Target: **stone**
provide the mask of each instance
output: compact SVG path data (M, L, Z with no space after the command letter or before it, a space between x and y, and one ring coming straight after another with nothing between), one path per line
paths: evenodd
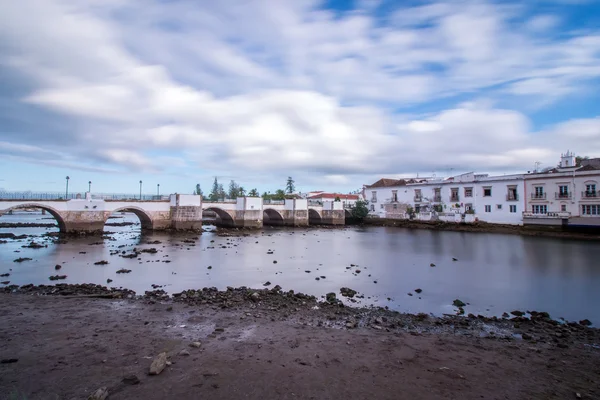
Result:
M464 302L459 299L455 299L453 302L453 306L460 308L464 307L467 305Z
M458 259L454 257L453 256L452 261L458 261Z
M95 262L94 265L105 265L109 263L109 262L105 260L100 260L102 261Z
M179 352L179 356L190 356L190 352L188 350L184 349Z
M588 326L592 325L591 321L587 319L586 319L579 321L579 324L583 326Z
M63 267L62 266L58 264L56 265L55 266L55 270L59 270Z
M326 298L327 302L333 303L337 301L336 294L332 292L326 294Z
M161 373L165 368L167 365L167 354L166 352L162 352L155 358L151 364L149 371L150 376L151 375L157 375Z
M51 276L48 278L52 281L59 280L63 280L67 278L67 276L65 275L54 275L56 276Z
M355 296L357 293L357 291L347 287L342 287L341 289L340 287L340 292L342 295L342 296L351 298Z
M260 296L258 292L255 292L251 294L250 297L252 301L256 302L260 300Z
M409 292L408 295L409 296L413 296L413 294Z
M347 327L345 328L351 329L356 328L357 324L357 323L352 321L347 321L349 322L346 322L345 326Z
M532 340L533 338L530 334L526 333L523 333L522 336L523 339L526 340Z
M188 346L195 348L199 348L203 345L202 344L200 341L196 341L189 344L191 345Z
M108 280L107 278L107 284L111 284L109 283L113 282L113 280L109 278Z
M437 266L433 263L430 263L430 267L435 267Z
M122 380L123 383L130 385L136 385L140 383L140 379L134 374L128 374L130 375L126 375Z
M515 311L512 311L509 313L515 316L520 317L524 315L525 313L521 311L517 310L513 310Z
M131 270L123 268L115 272L118 274L129 273L131 272Z
M264 283L263 286L269 286L272 284L270 283L272 282L268 281Z
M420 293L422 292L422 289L418 288L414 290L415 292L419 294Z
M505 311L502 315L503 318L508 318L511 316L506 312Z
M88 397L88 400L104 400L108 398L108 390L106 387L102 387L98 389Z

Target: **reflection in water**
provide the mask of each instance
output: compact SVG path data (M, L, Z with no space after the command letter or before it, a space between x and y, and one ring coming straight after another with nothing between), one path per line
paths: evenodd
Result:
M139 293L150 290L152 284L167 285L164 289L171 293L190 288L238 286L259 287L267 280L282 287L321 296L345 285L365 294L364 303L390 307L399 311L445 313L455 312L451 302L457 298L469 303L465 311L476 314L497 315L516 309L549 311L553 316L576 320L585 318L600 323L600 311L596 306L600 301L600 264L596 262L599 243L512 235L370 227L348 227L344 229L283 229L266 227L261 231L250 231L247 237L221 237L207 231L195 239L193 234L140 233L140 225L122 227L106 227L116 240L93 238L70 239L64 244L49 243L48 248L36 249L21 248L27 241L0 244L0 273L11 272L7 280L15 284L49 284L48 277L54 274L54 264L63 264L61 272L68 276L66 283L91 282L105 284L107 279L113 279L112 285L131 288ZM157 254L142 253L138 259L126 259L110 253L111 249L130 252L134 248L157 248ZM40 221L41 216L12 215L0 217L0 222ZM57 228L0 229L0 231L40 235ZM110 219L111 222L139 221L134 215L126 214L123 219ZM12 263L16 257L32 257L33 261ZM131 269L132 273L125 275L115 274L119 268ZM99 260L109 260L106 266L93 265ZM413 292L416 288L424 290L420 295ZM347 269L352 263L359 267ZM327 278L315 281L316 276ZM147 244L159 240L161 244Z

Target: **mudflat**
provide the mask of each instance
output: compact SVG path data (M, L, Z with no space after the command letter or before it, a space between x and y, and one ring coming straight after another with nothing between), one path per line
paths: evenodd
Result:
M108 399L503 399L600 399L600 335L598 330L576 324L553 324L533 319L490 321L464 317L442 319L424 315L413 316L381 311L366 312L348 307L296 300L267 301L268 292L264 291L254 298L243 301L216 302L208 301L189 302L164 298L105 299L81 296L43 296L36 294L0 294L0 399L84 399L101 388L106 388ZM151 365L165 351L168 361L158 375L149 375Z

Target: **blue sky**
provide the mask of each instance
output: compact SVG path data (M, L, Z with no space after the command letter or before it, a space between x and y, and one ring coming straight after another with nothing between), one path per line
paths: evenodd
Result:
M458 173L471 170L494 173L525 172L537 162L551 167L566 149L591 157L600 156L600 2L591 0L473 1L307 0L286 1L252 0L205 2L187 0L0 0L0 181L0 189L62 191L68 174L72 191L86 191L90 179L95 192L137 192L141 179L146 193L154 193L159 182L162 193L191 192L197 182L208 190L215 175L225 184L233 178L245 187L269 192L284 186L287 175L293 176L300 190L354 190L381 177Z

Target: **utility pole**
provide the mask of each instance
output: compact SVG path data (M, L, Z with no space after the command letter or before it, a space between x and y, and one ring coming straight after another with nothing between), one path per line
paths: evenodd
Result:
M65 200L68 200L68 186L70 177L68 176L66 176L66 185Z
M142 180L139 181L140 187L140 202L142 199Z

